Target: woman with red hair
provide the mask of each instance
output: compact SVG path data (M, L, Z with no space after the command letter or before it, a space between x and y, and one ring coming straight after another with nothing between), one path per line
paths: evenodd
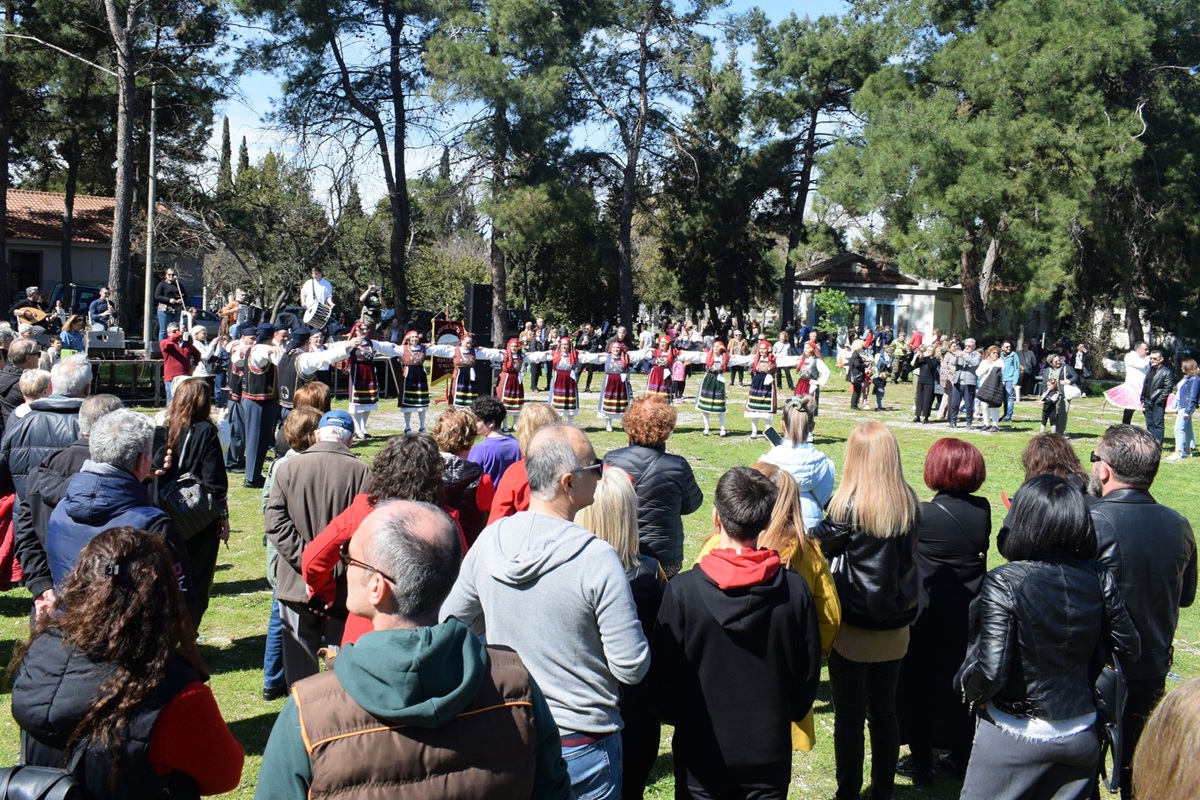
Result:
M918 613L911 628L910 645L902 664L897 703L903 741L908 741L911 754L897 769L920 783L932 781L933 748L949 749L945 764L961 774L969 761L975 721L953 688L953 679L966 654L968 642L968 609L973 598L979 593L987 567L991 525L990 504L986 498L975 495L987 477L983 454L972 444L957 438L944 438L934 442L925 459L924 481L936 493L932 500L921 505L915 560L918 572Z

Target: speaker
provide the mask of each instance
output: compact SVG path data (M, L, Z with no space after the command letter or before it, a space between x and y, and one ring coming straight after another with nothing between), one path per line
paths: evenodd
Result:
M464 305L464 321L469 332L473 334L477 346L492 347L492 310L493 292L491 284L480 284L464 283L465 294Z

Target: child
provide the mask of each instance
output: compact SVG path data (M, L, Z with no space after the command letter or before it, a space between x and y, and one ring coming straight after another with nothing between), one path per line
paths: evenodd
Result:
M671 370L673 385L674 399L678 402L682 402L684 396L684 392L687 374L687 363L677 357L671 366Z
M875 373L872 379L873 391L877 404L876 411L884 411L883 402L888 379L888 371L891 365L891 357L886 348L880 350L875 358Z
M1051 432L1055 432L1053 423L1055 419L1057 406L1060 398L1058 382L1055 378L1046 377L1046 391L1041 395L1042 407L1041 433L1045 433L1048 423L1051 427Z

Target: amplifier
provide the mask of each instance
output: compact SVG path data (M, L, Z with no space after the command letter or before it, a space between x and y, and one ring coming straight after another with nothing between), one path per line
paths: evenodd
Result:
M125 354L126 347L125 332L118 330L105 330L103 331L90 331L85 334L85 346L87 354L90 358L118 358Z

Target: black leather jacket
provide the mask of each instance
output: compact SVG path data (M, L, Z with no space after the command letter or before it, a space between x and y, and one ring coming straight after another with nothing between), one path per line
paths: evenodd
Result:
M1140 639L1119 594L1113 576L1098 562L1064 558L1056 560L1010 562L987 573L979 596L972 602L969 621L970 643L965 660L954 681L968 703L988 703L1009 714L1046 720L1064 720L1094 712L1093 686L1098 670L1098 648L1107 630L1107 646L1135 660L1140 653Z
M1157 405L1165 408L1174 383L1172 370L1165 364L1161 364L1156 368L1152 368L1147 376L1143 389L1142 397L1144 405Z
M638 498L638 521L641 552L653 557L667 568L682 564L684 535L682 517L697 511L703 502L703 492L697 483L689 462L682 457L665 452L665 445L654 448L634 445L607 452L604 458L604 464L620 467L632 476Z
M917 542L917 525L902 535L885 539L857 530L847 523L838 523L827 517L812 530L830 564L841 606L843 621L867 630L894 630L908 625L915 619L918 599L918 574L914 558Z
M1173 510L1156 502L1148 491L1137 489L1119 489L1091 502L1091 514L1098 540L1097 558L1110 570L1142 640L1141 659L1122 661L1127 678L1163 678L1171 668L1172 644L1181 608L1191 606L1195 599L1197 587L1197 553L1194 535L1188 520Z

